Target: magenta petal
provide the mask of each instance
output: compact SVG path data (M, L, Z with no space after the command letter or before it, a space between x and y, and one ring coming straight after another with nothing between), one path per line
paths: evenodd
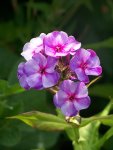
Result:
M54 48L49 47L45 45L45 52L47 55L55 57L55 53L56 55Z
M28 61L27 61L24 66L24 70L27 75L30 75L36 73L38 70L39 72L39 67L37 63L37 62L32 59Z
M26 79L27 79L26 75L23 75L23 76L19 78L20 85L27 90L30 88L30 87L27 82Z
M86 63L87 65L87 67L92 68L100 66L100 62L99 58L93 50L89 49L88 48L88 52L90 52L90 56Z
M32 88L38 89L42 89L43 88L42 83L42 79L40 74L36 73L37 74L29 75L31 76L27 77L27 81L28 85Z
M100 65L99 67L91 68L86 68L85 71L86 75L93 75L97 76L101 74L102 72L102 67Z
M47 60L45 56L40 53L36 54L33 56L33 58L40 67L45 67L47 63Z
M42 75L42 83L45 88L51 87L57 84L57 83L59 79L59 74L56 72L52 72L54 73L46 73Z
M85 84L83 83L85 82L76 82L77 87L75 92L76 94L76 98L81 98L89 96L88 95L88 90Z
M65 92L70 94L71 93L75 93L76 87L77 89L77 84L74 82L70 80L64 80L60 85L60 89L64 91L65 91Z
M78 79L83 82L88 83L89 81L89 79L87 75L86 75L84 70L80 68L76 68L78 69L75 69L75 73L76 73Z
M79 49L81 47L81 43L75 40L76 39L72 36L69 36L68 38L68 42L65 47L65 51L71 51L69 52L75 54L75 51Z
M46 36L44 40L45 45L47 45L51 47L51 45L55 46L59 44L63 45L67 42L68 38L68 36L65 32L61 31L55 31L53 32L52 32L46 35Z
M74 101L73 102L75 107L78 111L84 109L88 108L91 102L89 96L88 96L84 98L77 99Z
M65 92L60 90L60 91L57 92L54 97L54 103L56 107L61 107L65 102L68 98L68 96Z
M46 72L50 73L54 72L55 67L58 61L59 60L53 57L48 57L47 60Z
M89 58L90 56L90 52L82 48L82 49L77 50L76 53L75 57L78 57L79 60L85 63Z
M76 53L75 56L71 58L73 59L70 60L70 67L72 71L75 71L75 69L80 67L81 63L81 59L80 61L79 57L76 56Z
M63 45L67 42L68 38L68 37L67 33L66 33L62 31L59 32L58 30L57 33L56 38L55 45L59 44Z
M77 115L78 112L74 106L74 104L72 102L68 101L67 101L62 105L61 109L63 113L65 116L69 116L69 117Z

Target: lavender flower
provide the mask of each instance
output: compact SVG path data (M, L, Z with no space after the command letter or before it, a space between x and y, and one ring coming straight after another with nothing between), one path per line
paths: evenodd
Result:
M82 82L76 82L76 83L70 80L64 80L60 86L58 87L60 88L58 92L55 94L54 99L54 103L56 107L61 108L62 111L65 116L73 116L77 115L77 114L80 110L88 108L90 104L90 99L88 95L88 90L84 83Z
M43 44L43 40L45 36L45 34L44 33L40 34L40 36L32 39L31 38L30 42L26 43L23 48L23 52L21 54L27 61L31 59L34 54L38 53L44 49Z
M61 56L65 56L70 53L73 54L75 54L75 50L79 49L81 47L81 43L75 40L76 39L72 36L68 37L67 33L66 33L62 31L55 31L53 32L52 32L46 35L44 39L45 51L46 54L53 57Z
M92 75L97 76L101 74L102 73L102 69L100 65L100 61L99 58L93 50L89 49L88 50L82 49L78 49L80 50L77 50L75 55L74 56L71 60L70 62L70 66L71 70L75 72L79 80L83 82L88 83L89 81L88 75Z
M77 114L80 110L88 108L90 104L90 99L88 95L88 90L84 83L89 83L89 79L88 75L93 75L97 76L101 74L102 73L102 69L100 65L100 61L98 57L94 51L90 49L86 50L82 48L80 50L81 44L81 43L75 40L76 39L72 36L68 36L66 32L60 31L54 31L52 32L47 34L47 35L43 33L38 37L34 38L29 42L24 45L23 51L21 54L26 60L26 62L20 63L18 67L18 77L20 84L23 88L28 89L33 88L39 90L46 88L52 92L57 94L54 95L54 103L56 107L60 108L65 116L69 116L69 117L77 115ZM80 80L77 82L73 82L77 80Z
M59 79L59 75L58 72L55 71L55 67L57 63L57 59L56 58L48 57L47 58L43 55L40 53L36 54L35 54L32 59L28 61L25 63L20 64L18 70L18 76L21 86L25 88L26 89L30 88L34 88L39 90L45 88L51 87L55 85L55 83L56 85Z
M19 64L18 69L17 75L21 86L26 89L28 90L30 87L27 82L26 80L27 76L24 71L24 67L25 63L23 62Z

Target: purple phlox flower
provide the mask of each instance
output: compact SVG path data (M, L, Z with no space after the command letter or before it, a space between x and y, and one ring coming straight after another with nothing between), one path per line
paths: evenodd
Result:
M75 40L74 36L69 36L68 40L67 49L70 49L69 53L72 55L74 55L76 53L76 49L77 50L81 47L81 43L76 40Z
M70 54L74 54L75 52L75 50L79 49L81 47L81 43L75 40L76 39L72 36L68 37L67 33L66 33L62 31L55 31L53 32L52 32L46 35L46 37L44 39L45 53L50 56L54 57L61 56L65 56L70 53Z
M77 50L75 55L74 56L71 60L70 62L70 66L71 70L75 72L77 76L78 79L83 82L88 83L89 81L88 75L92 75L97 76L101 74L102 72L102 67L100 66L100 62L99 58L93 50L89 49L88 50L82 49L78 49L80 50Z
M77 115L77 114L80 110L88 108L90 104L90 99L88 95L88 90L84 83L82 82L74 82L70 80L64 80L61 84L59 88L59 91L55 94L54 99L54 103L56 107L60 108L64 115L67 116L73 116Z
M24 71L24 67L25 63L23 62L19 64L18 69L17 75L21 86L22 87L28 90L29 88L30 90L30 87L27 82L27 80L26 82L27 76Z
M45 56L40 53L36 54L35 54L32 59L23 64L22 68L24 73L20 73L23 71L20 71L20 66L18 69L18 77L20 82L20 85L25 88L27 87L25 86L23 86L23 82L26 82L30 88L34 88L39 90L45 88L51 87L55 85L55 83L56 85L59 79L59 75L58 72L55 71L55 67L57 63L58 60L55 58L50 57L50 56L46 58ZM20 80L20 79L23 78L24 75L26 77L22 80Z
M31 59L33 55L40 52L44 50L43 41L43 40L45 36L45 34L44 33L40 34L40 36L32 39L31 38L30 42L26 43L23 48L23 52L21 54L27 61Z

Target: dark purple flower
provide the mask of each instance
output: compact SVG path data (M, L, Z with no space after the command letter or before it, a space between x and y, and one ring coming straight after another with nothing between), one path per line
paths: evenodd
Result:
M89 49L88 50L82 49L78 49L80 50L77 50L75 55L74 56L71 60L70 62L70 66L71 70L75 72L77 76L78 79L83 82L88 83L89 81L88 75L92 75L97 76L101 74L102 72L102 67L100 66L100 62L99 58L93 50Z
M90 104L90 99L88 95L88 90L84 83L82 82L74 82L70 80L64 80L60 86L59 89L59 91L55 94L54 99L54 103L56 107L61 108L62 111L65 116L73 116L77 115L77 114L80 110L88 108Z
M32 59L28 61L25 63L20 64L18 68L18 76L21 86L27 89L26 86L23 85L24 81L30 88L40 89L38 90L45 88L51 87L55 85L55 83L56 85L59 79L59 74L55 71L55 67L57 63L58 60L56 58L48 57L47 58L43 55L40 53L37 54L35 54ZM23 80L20 79L22 78Z
M66 33L62 31L55 31L53 32L52 32L46 35L44 39L45 53L50 56L54 57L61 56L66 56L68 54L75 54L75 50L79 49L81 47L81 43L75 40L76 39L72 36L70 36L68 37L67 33Z
M43 34L42 32L39 37L33 38L29 41L31 42L26 43L23 48L23 52L21 54L27 61L31 59L33 55L40 52L44 49L43 44L43 40L45 36L44 32Z

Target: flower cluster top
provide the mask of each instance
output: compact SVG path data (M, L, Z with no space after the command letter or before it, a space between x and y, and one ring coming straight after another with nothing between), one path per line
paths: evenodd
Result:
M67 116L75 116L82 109L88 108L90 104L90 99L88 95L88 90L86 86L87 83L89 83L89 75L99 76L102 72L102 69L100 65L100 61L98 56L96 54L92 49L87 49L81 48L81 43L76 40L73 36L68 36L66 32L60 31L53 31L53 32L46 34L43 33L38 37L31 39L30 42L26 43L23 48L23 52L20 54L25 58L26 62L19 63L18 70L18 77L20 84L23 88L27 89L33 88L38 90L45 89L57 89L57 91L55 95L54 96L54 103L56 107L60 108L64 115Z

